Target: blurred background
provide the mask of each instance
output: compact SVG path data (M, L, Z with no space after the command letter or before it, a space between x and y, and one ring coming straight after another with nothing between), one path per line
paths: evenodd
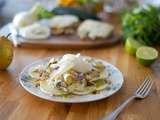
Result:
M58 0L0 0L0 26L2 26L2 25L11 21L15 14L21 11L23 11L27 10L33 6L36 2L39 2L43 4L46 8L50 9L54 7L56 5L57 1Z
M33 3L39 2L43 4L47 9L51 9L55 6L57 5L57 0L0 0L0 26L2 26L7 23L11 21L13 17L17 12L29 9L30 8L35 4ZM120 9L127 6L128 5L133 3L137 1L136 0L103 0L104 10L107 12L115 12L120 10L118 9ZM160 5L160 0L138 0L138 1L140 4L144 4L151 3L156 5Z

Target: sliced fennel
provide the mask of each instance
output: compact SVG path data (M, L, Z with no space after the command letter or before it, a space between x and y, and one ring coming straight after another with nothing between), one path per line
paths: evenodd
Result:
M69 94L65 92L56 88L57 87L53 87L55 86L47 83L49 82L45 81L40 81L40 90L45 93L51 95L62 95Z
M70 62L64 62L60 64L60 66L59 70L54 73L54 71L51 75L49 81L53 82L52 81L52 80L56 80L63 74L67 71L71 69L72 67L73 69L74 64Z
M95 91L95 87L93 86L89 86L91 87L85 87L83 90L79 91L81 90L77 90L73 91L74 94L81 95L85 95L91 93Z
M108 87L109 86L107 83L106 84L104 79L100 79L96 81L94 81L94 82L96 86L96 90L102 90Z
M107 76L106 73L107 75L106 71L103 71L102 74L101 72L99 77L92 78L90 81L90 82L97 81L103 79L103 80L106 79Z

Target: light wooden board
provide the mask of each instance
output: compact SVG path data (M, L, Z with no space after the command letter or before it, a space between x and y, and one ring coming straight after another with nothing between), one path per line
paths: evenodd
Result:
M76 49L93 48L109 46L113 45L119 42L123 38L119 35L114 35L110 37L109 37L104 40L90 40L86 39L84 40L80 40L79 37L75 36L54 36L50 38L47 40L40 40L42 41L34 40L25 40L19 45L22 47L33 47L40 48L61 49Z
M112 35L107 38L102 40L103 39L99 39L93 40L85 39L81 40L77 35L66 35L52 36L49 38L45 40L27 40L21 37L16 37L11 39L15 42L16 40L19 44L17 45L20 47L41 48L58 49L80 49L95 48L109 46L113 45L121 41L122 40L122 36L119 34L115 32ZM9 26L11 24L7 24L0 30L0 34L6 35L11 32L10 31Z

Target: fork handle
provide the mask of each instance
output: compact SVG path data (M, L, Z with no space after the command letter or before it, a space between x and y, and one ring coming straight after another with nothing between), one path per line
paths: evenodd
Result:
M115 120L116 118L119 114L128 104L130 102L136 97L134 96L129 97L123 104L122 104L116 109L112 112L108 114L110 115L106 116L105 116L101 119L99 120Z

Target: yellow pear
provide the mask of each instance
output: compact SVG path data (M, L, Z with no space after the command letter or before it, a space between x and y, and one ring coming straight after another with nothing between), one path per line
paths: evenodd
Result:
M0 70L3 70L7 68L10 64L12 60L13 56L13 46L12 42L8 39L8 36L11 34L7 35L7 37L3 36L0 36Z

